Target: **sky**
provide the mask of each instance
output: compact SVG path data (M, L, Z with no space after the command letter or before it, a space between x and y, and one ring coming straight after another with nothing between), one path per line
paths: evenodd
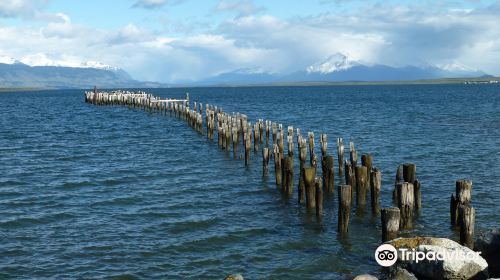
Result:
M195 81L226 72L247 68L282 74L301 70L336 53L346 54L350 59L367 64L384 64L394 66L416 65L461 66L481 70L489 74L500 76L500 1L465 0L461 1L443 1L298 0L118 0L114 1L94 0L79 1L69 0L0 0L0 59L13 58L31 65L62 65L77 66L90 60L121 68L137 80L169 83Z

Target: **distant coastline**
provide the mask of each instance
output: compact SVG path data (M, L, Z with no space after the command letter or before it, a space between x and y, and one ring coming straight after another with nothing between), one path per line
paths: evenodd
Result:
M176 85L170 86L174 88L195 87L258 87L281 86L335 86L340 85L344 86L355 85L415 85L438 84L493 84L500 83L500 77L478 77L476 78L452 78L432 79L410 80L375 81L356 81L334 82L324 82L320 81L316 82L288 82L248 84L225 84L203 85L192 85L188 84Z
M316 82L288 82L245 84L222 84L204 85L182 84L161 85L154 87L144 87L147 88L199 88L222 87L272 87L287 86L296 87L319 86L348 86L371 85L420 85L471 84L500 84L500 77L478 77L476 78L453 78L433 79L411 80L374 81L356 81L334 82L324 82L320 81ZM45 90L72 89L80 89L78 88L68 88L64 87L58 88L50 87L0 87L0 92L38 91ZM110 87L97 87L100 89L110 89ZM136 87L120 87L123 88L138 88ZM92 88L94 86L90 84L88 88Z

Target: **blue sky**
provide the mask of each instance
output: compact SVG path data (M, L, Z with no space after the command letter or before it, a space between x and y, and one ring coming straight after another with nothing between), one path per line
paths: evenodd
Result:
M500 75L500 29L500 4L496 1L367 1L345 0L274 1L248 0L136 0L111 1L93 0L79 1L57 0L0 0L0 57L11 57L33 65L64 65L77 66L90 60L123 68L136 79L166 82L198 80L221 73L242 68L256 68L275 73L287 73L303 69L336 53L346 54L352 59L368 64L382 63L395 66L414 65L438 65L442 67L461 67L479 69L491 74Z

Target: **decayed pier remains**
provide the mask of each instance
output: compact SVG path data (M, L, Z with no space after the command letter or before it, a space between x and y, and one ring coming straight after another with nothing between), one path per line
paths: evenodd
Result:
M295 130L292 125L288 126L268 120L259 119L252 123L245 114L224 112L221 107L194 102L191 108L189 94L183 99L163 99L142 91L96 91L85 91L85 102L102 106L121 105L169 115L183 120L197 132L205 134L212 141L217 133L217 145L222 149L233 152L234 159L244 159L245 165L250 165L252 153L255 157L261 153L254 153L262 150L263 177L273 173L277 188L287 200L292 197L295 185L298 196L297 202L320 219L323 215L324 195L335 196L335 177L334 156L328 153L328 135L320 133L320 155L316 153L315 135L312 131L303 136L299 128ZM348 233L351 208L355 203L357 211L364 211L367 203L367 193L370 193L371 213L375 216L380 214L382 229L382 242L396 238L400 230L411 229L416 215L422 207L421 182L417 179L416 165L412 163L401 164L396 169L393 193L394 207L380 208L381 172L375 165L375 160L371 154L363 153L360 158L353 142L349 142L348 159L344 157L345 150L343 138L336 138L337 149L338 177L341 184L337 186L338 206L338 231L342 234ZM455 193L451 195L450 208L451 224L460 230L460 243L471 248L474 234L475 212L471 202L472 181L461 179L456 181ZM269 162L274 163L274 172L270 172ZM295 172L296 162L299 167L299 172ZM309 150L309 161L306 160Z

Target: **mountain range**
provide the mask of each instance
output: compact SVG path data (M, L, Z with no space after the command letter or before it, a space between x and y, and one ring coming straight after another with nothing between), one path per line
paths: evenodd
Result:
M66 66L49 63L45 63L48 65L37 65L31 66L20 61L14 59L2 57L0 60L0 88L26 87L37 88L91 88L94 86L101 88L134 88L155 87L166 86L160 83L136 81L126 72L119 68L106 65L96 62L88 62L75 66Z
M322 82L363 82L396 81L449 78L470 78L488 76L483 72L458 63L437 66L433 65L396 67L381 64L367 65L351 59L344 54L336 53L323 60L312 64L304 69L287 74L271 73L259 68L244 68L222 73L199 81L181 84L185 86L241 85ZM56 63L44 58L17 60L0 56L0 88L17 87L52 88L89 88L95 86L102 88L128 88L167 87L171 85L153 82L143 82L135 80L126 72L122 69L97 62L88 62L80 64Z
M389 81L403 81L429 79L454 78L467 78L487 76L487 74L479 70L474 69L458 63L438 66L433 65L397 67L380 64L368 65L352 60L342 53L337 53L324 60L313 64L302 70L282 75L266 72L260 69L245 68L221 74L199 82L206 85L215 84L257 84L280 83L323 82L366 82Z

